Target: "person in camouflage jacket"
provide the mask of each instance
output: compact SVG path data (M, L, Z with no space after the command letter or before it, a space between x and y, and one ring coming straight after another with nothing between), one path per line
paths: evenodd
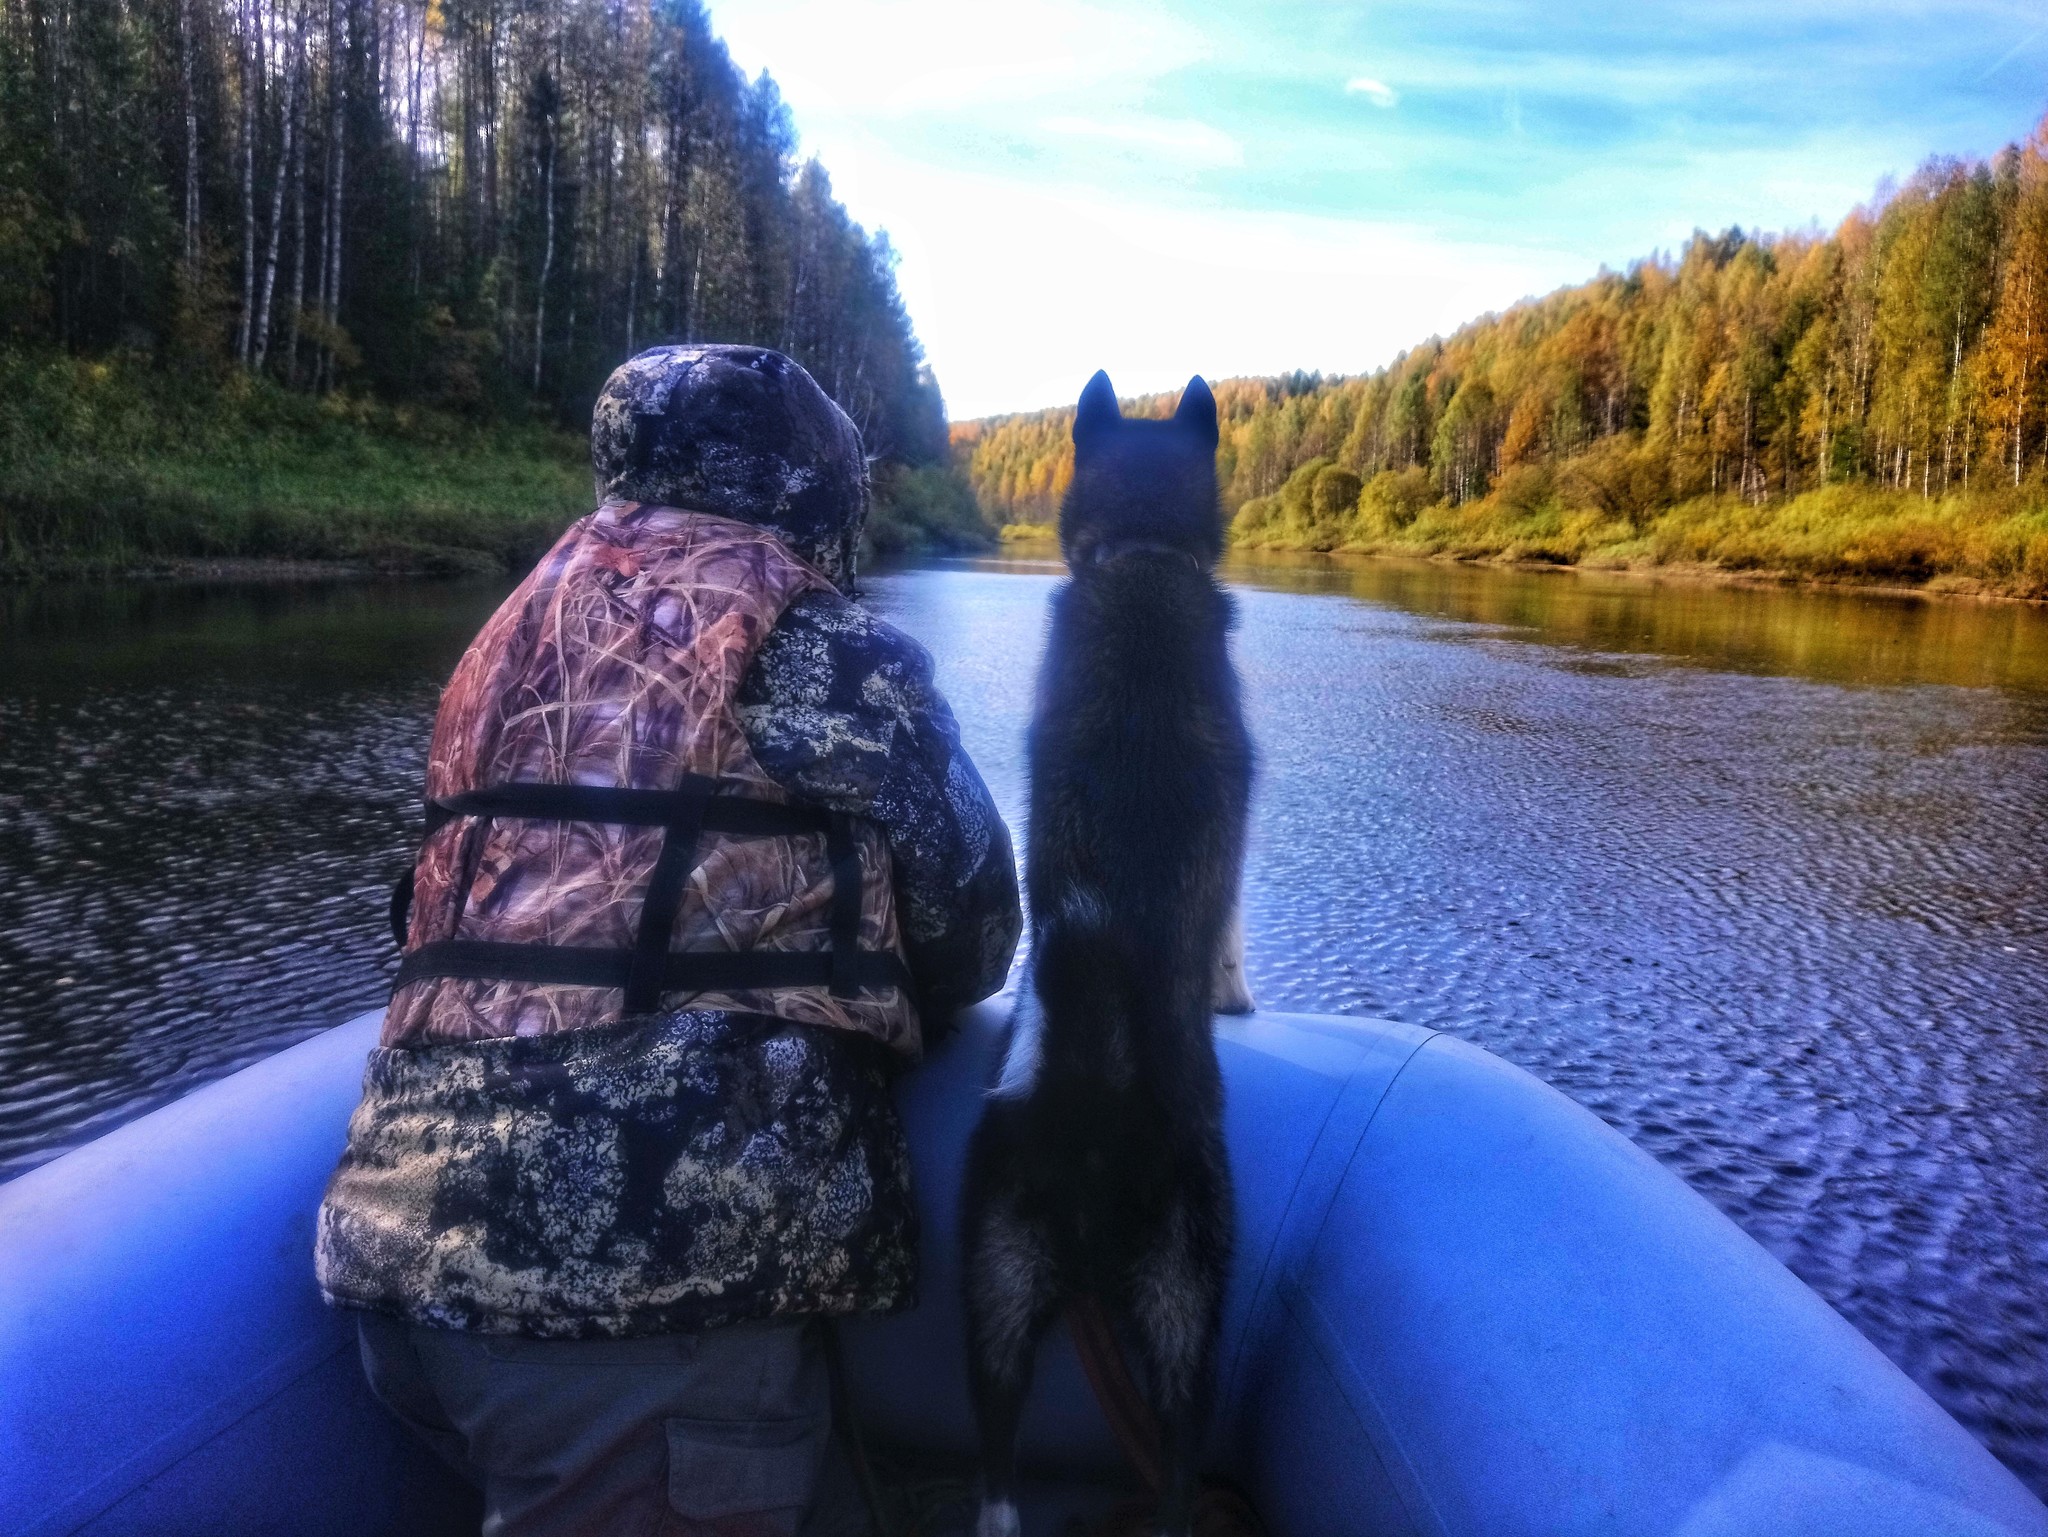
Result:
M317 1229L316 1271L329 1302L357 1310L370 1383L397 1414L483 1487L489 1532L795 1532L826 1468L829 1417L815 1319L911 1306L917 1291L909 1160L888 1087L950 1013L1003 984L1021 926L1012 844L917 644L867 613L850 595L868 481L857 430L797 364L762 348L658 347L619 368L596 405L591 444L602 505L570 531L479 635L445 694L429 763L430 802L509 783L666 790L690 778L749 799L839 815L850 832L835 864L823 835L698 837L666 953L815 953L830 946L837 876L859 875L858 903L841 914L875 971L859 990L813 985L703 988L633 1010L619 987L531 982L432 961L475 941L589 948L628 944L661 846L661 829L445 813L422 846L405 963Z

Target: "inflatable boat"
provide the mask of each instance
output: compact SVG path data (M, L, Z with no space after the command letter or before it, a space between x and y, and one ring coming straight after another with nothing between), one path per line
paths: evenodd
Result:
M1650 1537L2045 1537L2048 1509L1830 1308L1707 1203L1597 1118L1516 1068L1453 1038L1392 1022L1265 1014L1219 1024L1240 1228L1223 1345L1212 1465L1250 1494L1275 1537ZM320 1305L309 1271L313 1219L379 1023L369 1014L213 1084L0 1187L0 1531L9 1537L429 1534L474 1529L474 1501L390 1423L361 1384L351 1323ZM1000 1001L977 1009L901 1090L923 1207L925 1301L916 1311L843 1331L857 1407L870 1442L965 1452L970 1436L956 1301L955 1190L961 1154L1004 1029ZM1042 1497L1026 1527L1117 1478L1118 1452L1065 1335L1055 1331L1042 1357L1024 1440Z

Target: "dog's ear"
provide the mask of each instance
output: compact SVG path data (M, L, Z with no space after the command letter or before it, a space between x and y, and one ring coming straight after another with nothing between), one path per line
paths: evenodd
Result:
M1114 389L1106 372L1098 370L1085 387L1080 397L1073 428L1073 438L1077 448L1085 450L1116 426L1122 419Z
M1193 376L1187 385L1174 415L1175 423L1191 430L1213 451L1219 443L1217 408L1212 392L1200 376Z

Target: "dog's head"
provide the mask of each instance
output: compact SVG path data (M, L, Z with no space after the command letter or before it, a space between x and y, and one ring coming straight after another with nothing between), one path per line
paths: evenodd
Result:
M1109 376L1098 370L1082 392L1074 423L1075 473L1060 513L1060 542L1069 566L1077 571L1128 552L1147 550L1185 556L1204 570L1212 567L1221 554L1222 524L1214 463L1219 437L1215 400L1201 377L1191 378L1172 417L1162 421L1123 418Z

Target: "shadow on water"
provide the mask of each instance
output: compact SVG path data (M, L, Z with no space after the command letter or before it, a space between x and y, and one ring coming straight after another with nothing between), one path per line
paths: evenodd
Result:
M509 579L485 582L314 582L61 584L0 590L0 687L9 696L41 691L229 679L249 687L271 682L306 688L349 688L446 672L509 587Z

